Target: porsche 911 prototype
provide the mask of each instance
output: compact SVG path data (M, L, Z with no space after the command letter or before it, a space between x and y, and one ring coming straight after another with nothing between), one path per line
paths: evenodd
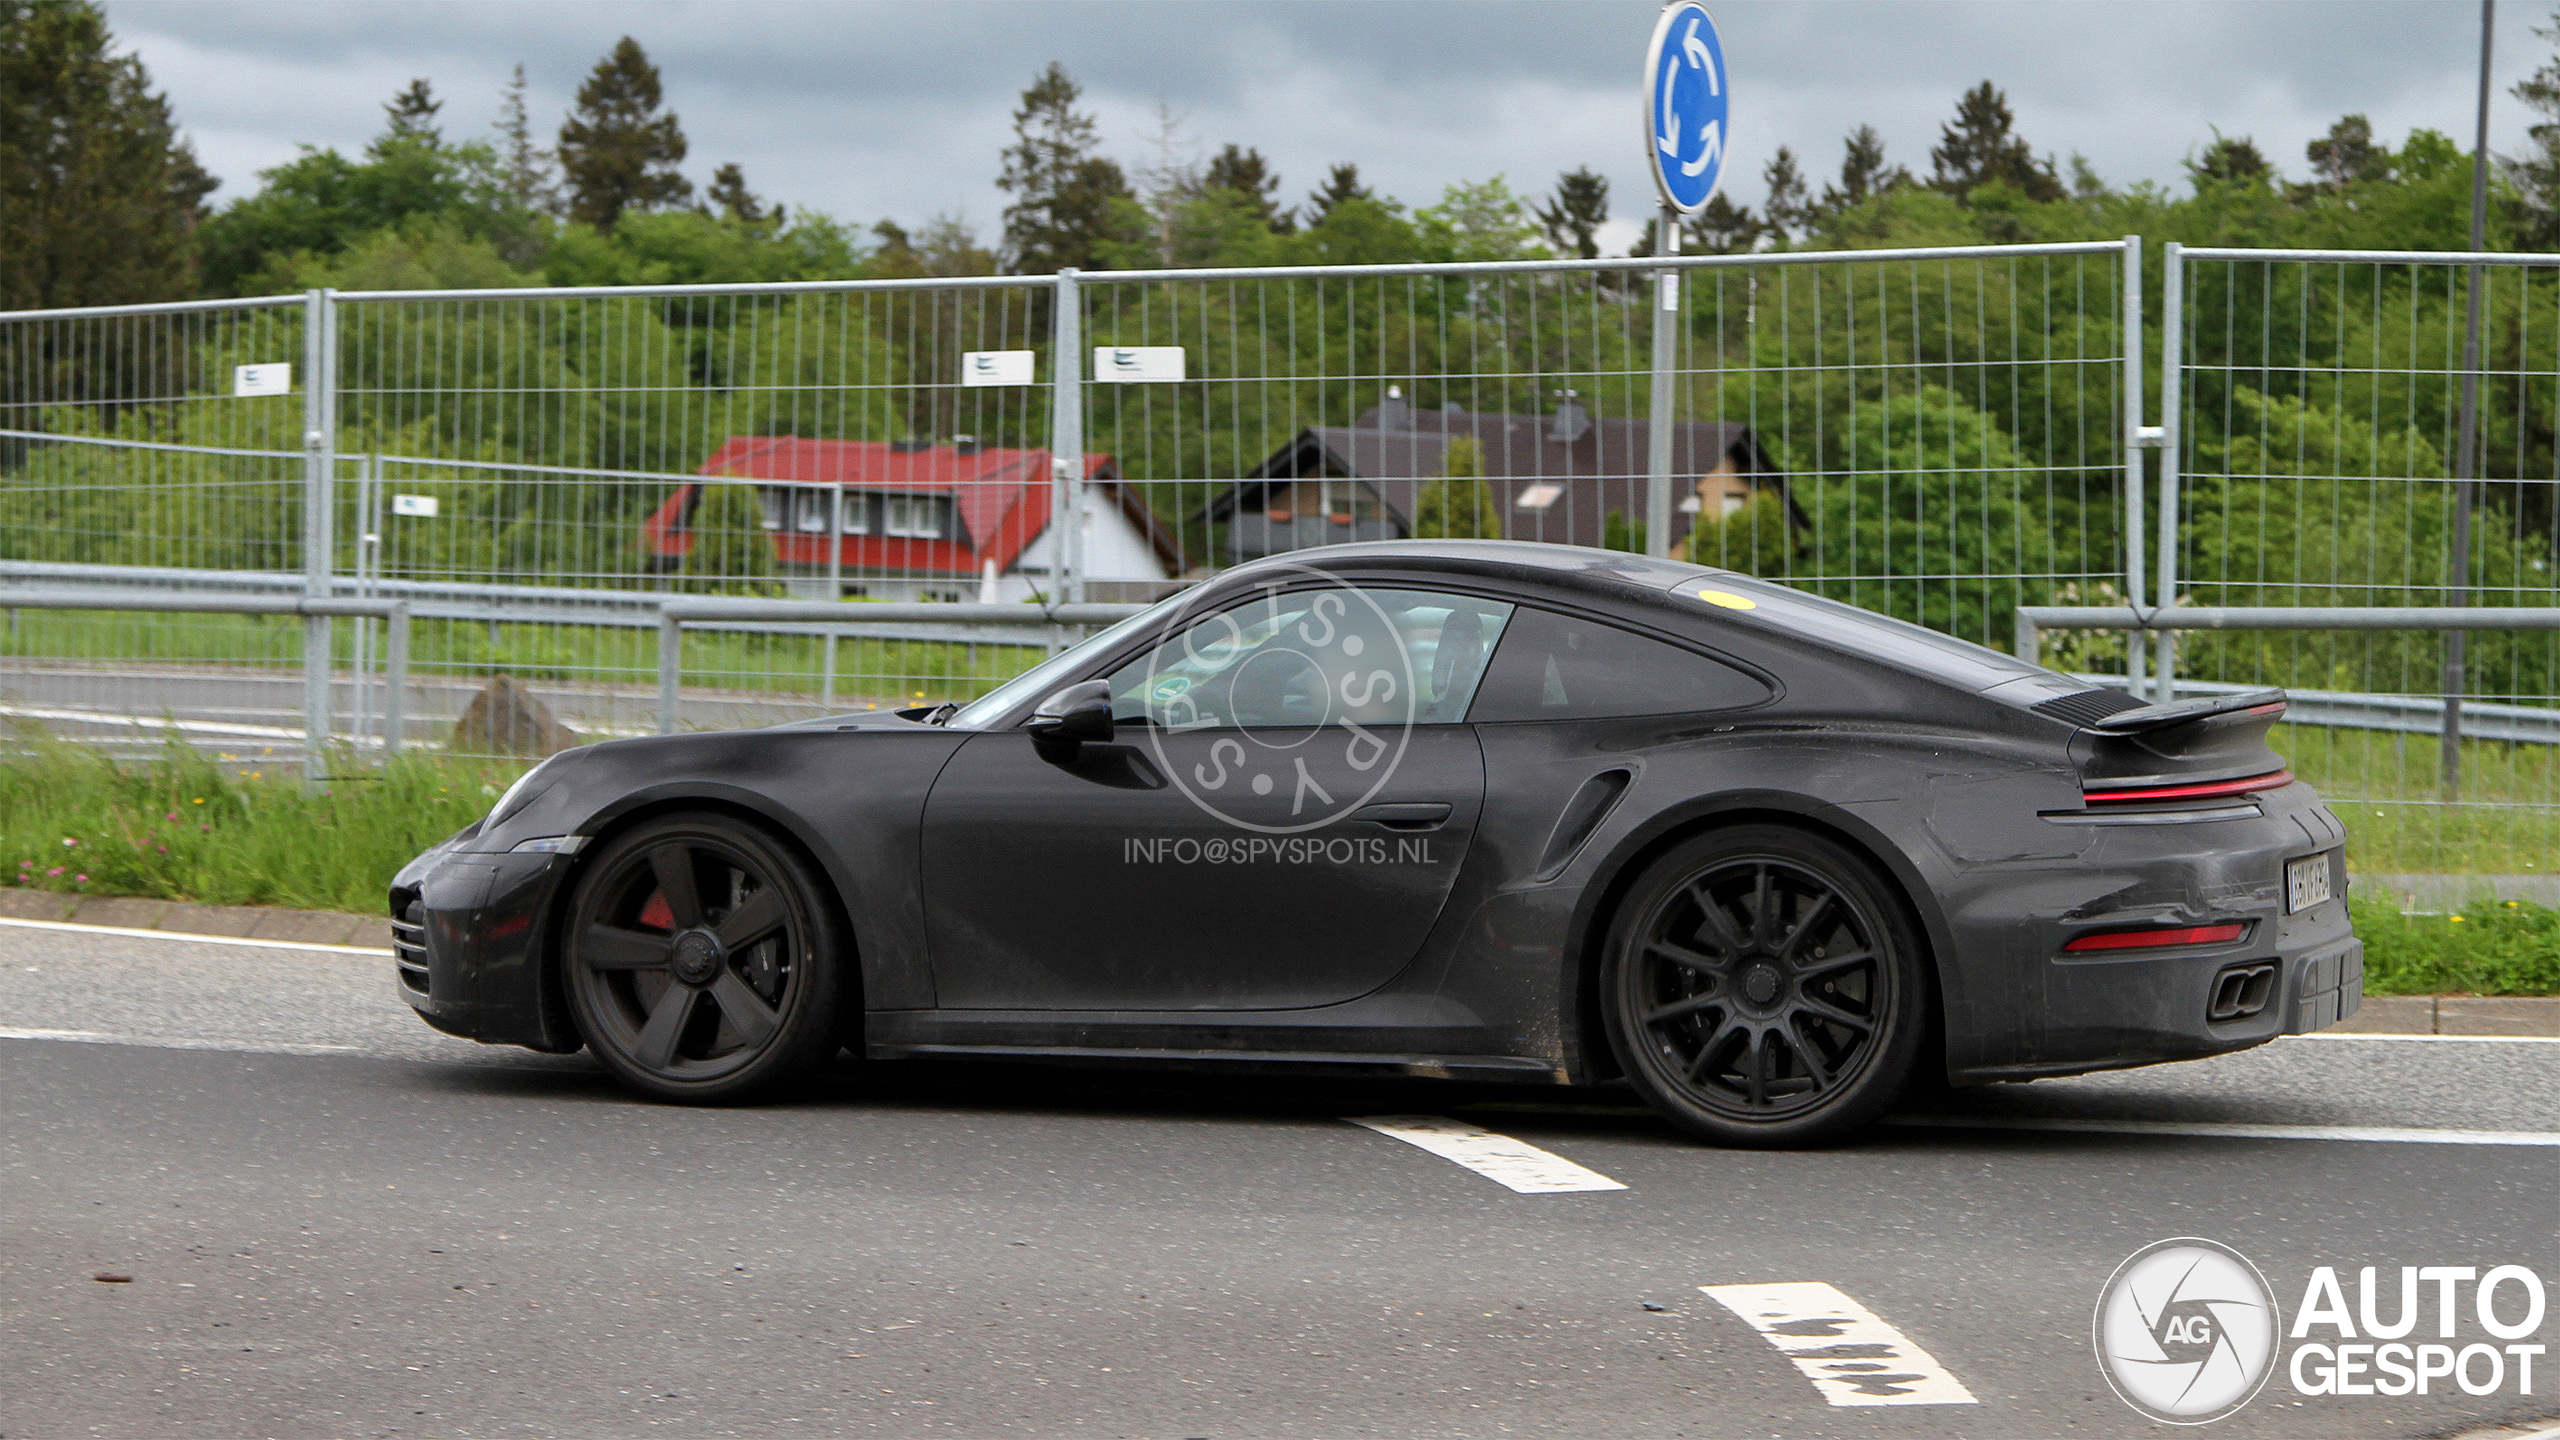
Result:
M2213 1055L2334 1024L2360 1005L2363 954L2347 919L2341 825L2266 742L2286 703L2281 691L2155 705L1902 622L1735 573L1611 552L1494 540L1332 546L1238 567L1154 606L972 701L726 732L616 740L562 751L527 774L487 816L406 866L390 891L400 993L434 1027L480 1041L592 1053L630 1087L663 1099L714 1103L773 1094L832 1058L976 1057L1626 1085L1692 1135L1737 1146L1809 1144L1874 1120L1909 1086L2019 1080Z

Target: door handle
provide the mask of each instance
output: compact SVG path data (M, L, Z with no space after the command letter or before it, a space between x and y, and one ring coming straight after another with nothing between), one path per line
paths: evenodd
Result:
M1427 802L1394 802L1367 805L1354 812L1351 819L1379 824L1393 830L1419 832L1437 829L1450 817L1453 807L1447 803Z

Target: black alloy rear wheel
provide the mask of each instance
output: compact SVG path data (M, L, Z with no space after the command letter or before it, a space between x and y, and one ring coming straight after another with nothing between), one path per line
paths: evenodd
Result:
M1608 1037L1633 1087L1669 1120L1695 1136L1724 1145L1774 1147L1819 1143L1874 1120L1902 1090L1923 1048L1929 1001L1920 938L1894 888L1862 858L1827 839L1785 827L1756 825L1714 832L1683 843L1646 870L1617 912L1600 977L1600 998Z
M853 986L844 972L850 956L820 881L792 850L759 828L724 815L704 813L663 817L613 837L586 868L574 894L564 939L564 981L575 1020L592 1050L624 1083L655 1098L694 1103L734 1102L765 1096L801 1078L838 1048L840 1013Z

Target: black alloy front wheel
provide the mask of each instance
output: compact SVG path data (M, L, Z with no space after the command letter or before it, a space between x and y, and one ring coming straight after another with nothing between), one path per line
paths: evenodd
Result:
M764 1096L803 1077L838 1048L840 1010L853 986L843 972L849 956L820 880L793 851L763 830L727 816L707 813L664 817L613 837L583 870L563 938L566 989L577 1026L597 1056L628 1086L658 1098L695 1103L733 1102Z
M1894 889L1863 858L1824 838L1782 826L1749 826L1714 832L1683 843L1645 870L1618 911L1599 980L1607 1035L1633 1087L1674 1124L1716 1144L1768 1147L1818 1143L1876 1119L1901 1091L1921 1053L1929 1000L1920 939Z

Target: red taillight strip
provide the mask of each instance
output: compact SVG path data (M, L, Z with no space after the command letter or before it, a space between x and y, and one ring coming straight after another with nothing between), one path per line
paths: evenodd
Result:
M2194 785L2118 790L2088 790L2083 793L2087 803L2115 803L2133 801L2206 798L2236 795L2277 788L2292 783L2294 778L2288 769L2243 779Z
M2247 928L2241 921L2207 926L2106 932L2079 936L2062 947L2066 951L2087 951L2220 944L2238 940Z

